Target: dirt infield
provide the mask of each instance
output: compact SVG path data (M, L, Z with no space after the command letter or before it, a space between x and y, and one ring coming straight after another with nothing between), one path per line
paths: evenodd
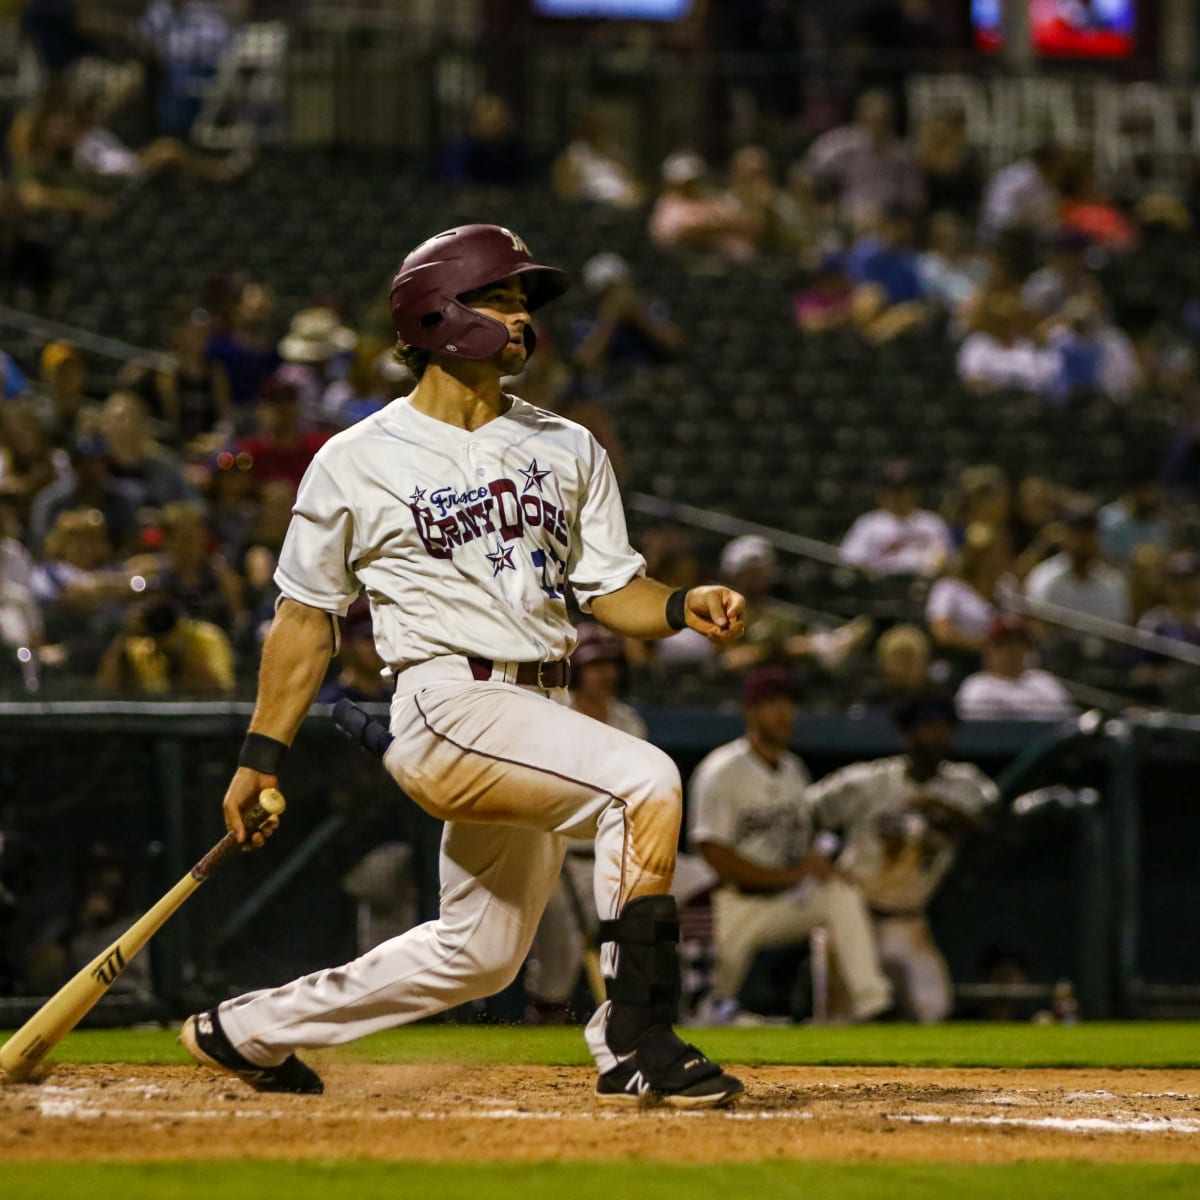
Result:
M1038 1070L740 1067L749 1093L731 1110L695 1114L666 1109L610 1110L593 1100L593 1072L580 1068L346 1064L314 1057L328 1085L324 1097L263 1096L197 1067L60 1066L40 1083L0 1087L0 1161L52 1159L138 1160L240 1156L405 1159L432 1161L609 1160L634 1156L678 1162L744 1161L775 1157L985 1163L1045 1158L1120 1162L1200 1162L1200 1070Z

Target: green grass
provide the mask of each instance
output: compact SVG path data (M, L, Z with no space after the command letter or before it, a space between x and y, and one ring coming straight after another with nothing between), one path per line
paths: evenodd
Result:
M1083 1024L1072 1027L988 1024L955 1024L933 1027L882 1025L846 1028L722 1029L688 1031L707 1053L726 1062L749 1064L1029 1067L1200 1067L1200 1025L1176 1022ZM329 1052L327 1057L377 1063L446 1061L473 1064L585 1065L589 1060L580 1029L435 1025L417 1025L390 1031ZM170 1030L77 1031L64 1040L52 1057L61 1062L184 1063L189 1060Z
M2 1172L4 1196L13 1200L78 1200L91 1196L137 1200L263 1200L285 1195L290 1200L397 1200L400 1196L433 1200L609 1200L618 1195L624 1200L740 1200L925 1200L932 1197L1007 1200L1023 1195L1040 1200L1121 1200L1195 1196L1200 1185L1200 1168L1160 1165L1134 1166L1058 1162L982 1167L916 1164L845 1164L778 1162L699 1167L629 1163L606 1165L564 1163L492 1166L313 1162L302 1163L238 1160L206 1163L4 1165Z

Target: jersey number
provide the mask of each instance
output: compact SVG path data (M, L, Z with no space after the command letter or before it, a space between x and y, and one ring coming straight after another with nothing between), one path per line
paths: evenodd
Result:
M561 599L563 595L561 588L565 565L553 552L539 548L531 552L531 560L534 566L541 570L541 588L548 597L554 599Z

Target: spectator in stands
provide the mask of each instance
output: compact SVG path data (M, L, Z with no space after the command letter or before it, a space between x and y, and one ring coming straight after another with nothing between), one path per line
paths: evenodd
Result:
M911 464L898 461L885 464L877 476L876 509L857 518L841 543L841 558L848 564L875 574L909 574L935 576L942 570L953 549L949 531L940 515L918 507L918 494Z
M983 669L967 677L960 686L956 696L957 713L962 719L1021 720L1052 721L1074 716L1078 710L1065 686L1054 675L1033 665L1034 647L1028 624L1019 616L998 614L991 623L983 650Z
M528 174L528 156L525 144L517 127L511 106L501 95L490 91L478 97L474 103L467 132L447 148L441 166L442 177L451 182L487 186L509 186L524 182Z
M1025 233L1044 238L1052 237L1058 230L1059 181L1065 160L1058 148L1048 143L1041 143L1027 156L997 171L986 183L982 202L981 227L985 236L993 238L1006 233Z
M131 148L105 124L106 116L97 96L91 96L75 103L76 139L72 154L72 164L85 183L104 188L135 183L167 174L176 174L187 179L218 183L228 183L245 173L252 164L254 158L245 150L221 157L197 151L178 138L160 136L138 151Z
M1030 274L1021 287L1021 300L1027 310L1039 318L1049 317L1062 308L1068 298L1082 291L1091 275L1086 258L1088 240L1076 232L1060 231L1051 241L1045 255L1046 263Z
M1129 338L1107 319L1102 295L1093 287L1084 292L1070 297L1059 312L1046 322L1043 331L1047 347L1058 355L1059 371L1056 393L1061 397L1079 393L1099 393L1115 401L1128 401L1142 381L1135 348Z
M158 592L175 599L183 610L191 616L211 622L235 638L240 635L248 618L240 579L214 544L214 537L207 525L204 508L198 502L187 501L167 504L161 518L161 552L134 560L141 570L155 579Z
M133 593L128 570L114 564L113 549L101 513L95 509L76 509L59 513L46 538L42 555L33 573L32 588L49 621L68 626L85 642L98 630L103 633L119 622ZM91 615L96 615L97 622L81 629L83 619Z
M643 188L630 168L623 160L619 142L614 133L610 119L602 109L594 106L584 114L574 138L560 154L553 167L553 184L555 195L565 202L589 202L621 209L634 209L643 201Z
M276 370L282 361L276 348L273 333L275 310L275 297L266 285L245 279L238 287L229 311L228 331L214 329L208 341L206 356L217 372L224 375L224 383L235 409L235 421L241 421L246 410L256 399L264 381Z
M1162 552L1170 548L1171 532L1165 513L1165 499L1160 481L1155 473L1147 470L1132 474L1118 498L1100 509L1097 515L1101 550L1107 560L1123 568L1134 566L1144 546Z
M187 616L174 597L153 594L130 608L126 627L105 650L94 684L104 692L131 692L143 694L170 694L217 695L232 692L234 685L233 650L226 635L214 624Z
M986 264L975 252L966 222L951 210L934 211L930 219L928 247L918 258L918 270L922 293L926 301L955 320L955 326L966 317L983 284L986 273Z
M883 342L924 325L930 317L919 267L919 257L914 246L914 221L908 210L894 207L886 211L876 233L868 233L856 241L847 255L846 268L848 276L855 286L853 301L854 320L869 339L875 342Z
M140 22L139 33L158 61L157 113L160 132L178 138L187 138L202 108L205 96L215 79L222 60L232 45L234 34L220 5L204 0L151 0Z
M19 539L20 527L16 512L10 503L4 502L0 504L0 647L4 647L6 660L12 650L23 648L28 652L36 651L42 644L44 636L44 622L39 601L34 587L36 565L27 548Z
M25 396L29 387L27 379L11 356L0 350L0 399L7 401L15 400Z
M863 687L862 700L869 705L892 709L894 705L928 689L930 682L931 645L926 634L917 625L901 624L888 629L879 639L876 646L876 673Z
M806 334L814 335L835 332L850 325L854 316L854 285L847 274L845 255L829 251L821 257L816 266L792 297L793 314L798 328Z
M758 246L766 250L774 250L784 244L781 213L781 192L774 178L773 168L769 152L761 145L743 145L734 151L728 167L728 191L759 232L756 239Z
M57 444L70 439L76 432L80 415L90 402L87 392L87 374L83 359L75 345L66 341L52 341L43 348L40 361L41 384L38 395L38 414L50 438Z
M29 104L20 109L13 118L8 135L8 149L19 205L28 214L63 213L97 223L106 219L114 212L113 200L95 189L94 182L77 169L74 158L80 137L78 113L67 88L59 83L48 87Z
M342 622L340 650L336 662L338 669L335 675L323 685L316 699L317 703L332 704L343 698L361 703L384 702L390 699L393 681L383 674L385 666L376 649L369 606L364 596L353 603Z
M1087 506L1090 502L1088 496L1056 483L1043 475L1031 475L1021 480L1016 490L1016 500L1012 524L1014 539L1013 546L1017 554L1016 575L1023 580L1028 572L1051 554L1061 550L1066 530L1061 518L1067 512Z
M733 262L746 262L754 256L756 240L761 232L761 220L743 209L737 200L728 194L717 191L710 183L707 167L699 155L688 152L677 152L669 156L662 165L663 189L649 218L649 231L652 239L660 248L694 254L715 255Z
M926 620L936 646L954 655L975 657L986 645L992 624L997 614L997 594L1001 583L1011 571L1011 555L1003 531L991 525L976 523L968 527L956 568L935 583L929 593L926 609Z
M228 377L206 354L212 329L211 317L207 311L185 300L174 303L166 338L174 364L156 373L155 386L161 413L171 427L173 444L202 453L210 451L229 437L232 427L232 405Z
M284 367L267 379L262 386L257 401L257 432L238 441L235 451L250 455L254 480L259 487L274 481L286 482L295 491L310 461L331 434L304 429L301 420L300 390L289 367Z
M823 854L813 850L810 805L805 798L810 776L803 762L788 750L797 713L794 682L785 669L769 666L752 672L745 681L742 698L746 735L713 751L697 766L689 785L689 842L716 872L721 884L714 897L714 952L713 990L699 1015L700 1023L732 1023L739 1015L738 996L759 950L802 943L818 925L827 929L854 1020L868 1020L890 1007L891 991L880 971L862 898Z
M109 542L119 551L133 546L138 530L136 506L125 486L112 478L108 461L108 447L100 437L88 436L77 440L72 449L70 474L47 485L34 497L31 508L28 533L31 548L38 550L61 514L78 509L96 510L100 514Z
M944 510L956 546L962 545L971 526L977 524L992 528L1011 551L1013 535L1012 491L1007 474L1000 467L990 464L977 464L963 468L958 477L955 487L947 499Z
M894 102L885 91L874 90L863 93L857 101L854 122L831 130L818 138L809 149L805 164L819 186L828 187L836 194L844 221L857 231L869 228L889 209L900 208L915 214L924 208L925 197L921 174L907 147L896 135Z
M974 220L982 189L983 167L979 154L967 143L965 114L960 106L934 108L924 114L919 122L915 138L915 158L923 176L929 210L933 212L946 211L964 223Z
M840 246L841 236L835 204L828 195L822 194L805 161L796 161L787 169L784 185L777 197L778 232L779 247L796 255L802 266L811 267Z
M1168 557L1161 571L1162 602L1146 612L1137 623L1139 631L1200 648L1200 558L1190 552L1176 552ZM1192 695L1184 701L1193 703L1197 669L1151 651L1138 650L1132 673L1135 683L1153 688L1159 698L1183 699L1184 689L1192 689Z
M847 766L809 787L808 801L818 825L841 834L843 849L836 863L860 888L873 917L880 961L895 985L898 1015L929 1024L946 1019L953 1009L952 983L948 968L933 939L924 910L954 862L962 842L985 829L989 813L999 799L995 785L973 765L947 761L957 721L953 700L936 691L926 691L897 706L893 716L908 748L904 755Z
M327 307L314 307L299 311L292 318L287 332L277 345L280 358L291 367L285 377L298 388L302 413L312 422L330 415L331 409L326 403L326 396L331 386L345 378L352 355L358 343L358 336L353 330L341 324L336 311Z
M157 443L151 433L144 403L138 395L128 391L116 391L106 400L99 415L98 430L107 447L109 472L112 479L122 484L135 506L160 508L169 503L196 497L196 490L185 478L182 466L173 454Z
M1132 615L1128 588L1124 575L1101 559L1096 511L1090 508L1072 511L1066 518L1062 552L1036 566L1025 580L1025 594L1031 602L1054 605L1077 613L1128 624Z
M33 497L57 478L54 451L32 403L6 404L0 411L0 495L12 504L22 524L27 522Z
M1059 217L1062 229L1083 236L1093 245L1112 251L1127 251L1137 243L1138 230L1129 218L1114 202L1099 191L1091 165L1078 156L1072 156L1065 163L1058 177L1060 198Z
M847 658L870 638L874 625L869 618L861 616L830 629L809 632L796 607L776 599L772 594L777 572L777 559L773 546L764 538L754 535L744 535L727 542L720 555L719 576L747 599L747 622L745 635L737 646L724 649L721 654L723 665L729 670L742 672L752 667L789 660L814 660L827 671L837 671Z
M982 395L1001 390L1013 390L1045 396L1056 395L1061 377L1061 358L1055 351L1039 346L1030 335L1030 318L1017 299L1008 293L994 293L981 300L975 309L970 333L959 347L957 369L960 380L972 392Z
M226 448L211 456L207 464L208 473L203 483L208 525L227 559L232 562L239 562L258 520L257 491L253 475L253 462L250 455Z
M344 378L335 380L326 388L323 400L323 410L327 420L341 429L380 410L394 399L411 391L415 381L405 366L395 359L393 342L367 335L359 340ZM518 385L515 389L524 399L527 393ZM542 348L539 338L539 359Z
M582 272L583 286L597 308L591 315L576 323L574 358L577 367L587 375L599 374L608 363L617 366L644 366L670 360L681 354L685 346L684 334L671 319L668 307L660 300L643 297L636 289L628 263L616 254L606 252L594 256L585 263Z

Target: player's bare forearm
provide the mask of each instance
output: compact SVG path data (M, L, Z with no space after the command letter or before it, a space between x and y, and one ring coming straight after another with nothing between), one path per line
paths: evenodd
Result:
M324 677L333 648L332 620L329 613L285 598L277 609L263 648L256 705L249 730L290 744L309 709Z
M761 865L745 858L728 846L706 841L700 847L703 857L717 874L722 884L736 887L745 892L770 894L798 885L807 875L801 867L778 868Z
M600 623L624 636L641 640L659 639L671 636L675 631L667 621L666 604L674 589L658 581L639 576L617 591L593 599L591 612ZM744 632L745 601L741 594L719 585L706 585L688 589L683 610L687 625L717 643L736 641Z

